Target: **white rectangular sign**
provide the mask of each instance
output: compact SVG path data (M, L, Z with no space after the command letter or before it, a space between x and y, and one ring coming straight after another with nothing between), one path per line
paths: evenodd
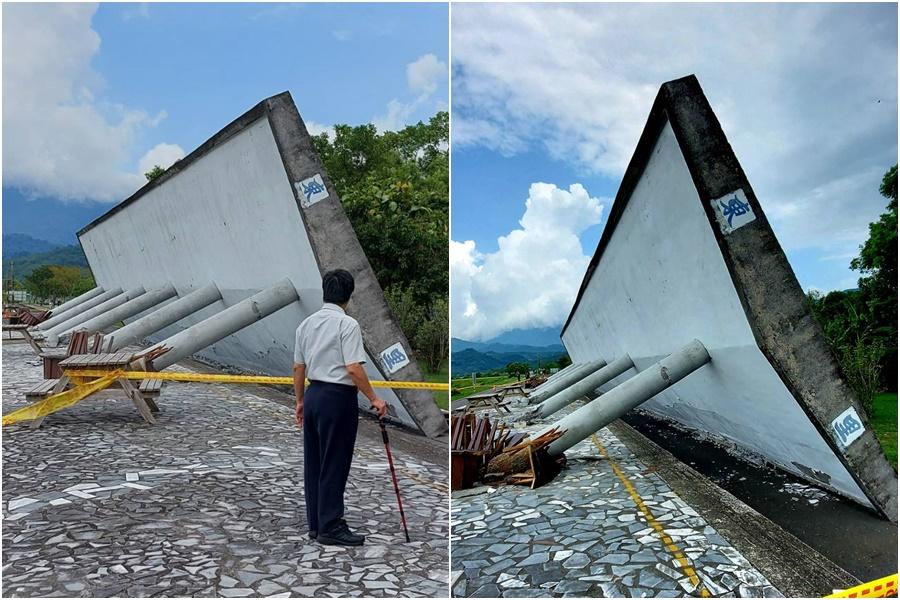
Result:
M755 220L755 215L742 189L740 189L712 201L712 206L721 230L724 234L728 234L737 229Z
M862 435L865 430L861 420L855 409L851 406L832 421L831 427L839 444L845 449L854 441Z
M300 197L301 204L305 209L330 196L320 174L315 175L302 181L295 183L295 187Z
M399 341L381 352L379 356L383 366L388 373L392 374L410 363L410 358Z

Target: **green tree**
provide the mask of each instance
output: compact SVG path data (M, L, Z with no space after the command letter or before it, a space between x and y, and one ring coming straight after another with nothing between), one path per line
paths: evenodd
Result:
M560 357L557 362L557 367L561 370L567 367L572 364L570 357L566 354Z
M881 381L884 387L895 386L897 379L897 341L898 299L897 287L898 233L898 203L897 165L893 165L883 176L880 192L888 201L887 209L878 220L870 224L868 240L860 247L860 255L851 262L851 267L860 271L863 275L859 280L860 300L866 305L864 324L870 329L872 337L877 339L885 350Z
M25 277L23 282L26 290L34 297L39 298L47 298L52 294L51 283L54 277L52 269L47 265L43 265L34 269L30 274Z
M379 134L372 124L357 126L337 125L333 141L324 133L314 137L316 148L379 281L383 289L397 286L410 289L420 306L429 307L436 299L447 296L448 282L447 256L449 241L448 192L449 170L447 113L438 113L426 124L421 122L398 131Z
M314 145L341 200L342 204L392 309L416 354L432 372L440 367L449 352L449 334L447 322L448 289L449 203L449 116L442 111L425 123L420 122L398 131L379 132L372 124L357 126L335 125L333 139L324 133L313 137Z
M159 177L165 173L166 169L164 169L159 165L154 165L152 169L144 174L147 181L152 181Z
M449 348L449 325L448 302L446 298L438 298L431 306L426 319L421 323L416 334L415 345L419 357L424 361L426 369L432 373L437 372L448 356Z
M531 369L530 365L526 363L520 362L512 362L507 364L505 370L507 375L515 375L519 380L521 376L527 376Z

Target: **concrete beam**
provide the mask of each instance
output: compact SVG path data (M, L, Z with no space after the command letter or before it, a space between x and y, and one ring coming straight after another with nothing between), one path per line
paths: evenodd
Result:
M105 291L91 298L80 303L61 314L52 317L41 323L34 328L36 331L43 332L48 330L55 326L104 302L122 293L122 288L116 288L111 290Z
M538 392L530 394L528 398L528 404L538 404L564 389L574 384L598 370L607 364L601 359L594 361L585 363L580 367L561 377Z
M56 346L60 335L65 332L70 331L84 323L113 309L127 302L144 294L146 290L142 287L138 287L127 291L111 298L63 322L58 324L44 332L48 345Z
M100 332L116 323L145 311L177 295L175 288L171 284L138 296L106 312L64 331L57 336L61 339L67 337L77 330L85 330L91 332Z
M539 405L535 407L525 416L525 420L529 422L541 418L548 417L581 397L592 394L593 391L634 367L631 357L626 354L569 387L552 396Z
M95 297L104 292L104 288L98 286L51 309L51 315L56 316L60 315L68 310L81 303Z
M560 456L568 449L622 416L627 412L656 395L708 363L711 359L704 345L699 340L694 340L685 346L577 410L571 413L555 424L546 428L534 437L556 428L565 432L562 437L551 443L548 449L549 456Z
M196 312L222 299L220 292L214 282L189 293L183 297L178 299L127 325L115 330L112 350L115 351L134 343L138 342L147 336L177 322L191 314Z
M162 347L169 348L168 352L160 356L147 366L157 370L161 370L242 329L299 300L299 297L291 281L287 277L274 285L164 340L138 355L137 359L151 351Z
M547 385L575 369L581 367L586 363L571 363L571 364L555 373L551 375L541 384L534 389L531 393L537 393L544 389Z

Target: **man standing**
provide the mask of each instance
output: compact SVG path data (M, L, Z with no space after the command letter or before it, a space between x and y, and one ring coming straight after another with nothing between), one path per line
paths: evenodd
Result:
M358 425L357 393L361 392L367 397L380 418L387 414L387 404L376 395L362 366L366 361L359 324L344 312L355 286L353 276L347 270L337 269L323 274L323 307L302 322L296 332L293 374L296 399L296 422L304 431L304 487L309 535L323 544L355 546L363 544L365 537L351 532L344 519L344 493L352 459ZM304 384L307 378L311 381L308 390Z

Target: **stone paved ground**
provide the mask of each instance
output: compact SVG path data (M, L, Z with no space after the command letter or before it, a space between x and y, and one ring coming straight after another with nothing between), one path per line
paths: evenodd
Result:
M113 392L104 392L110 399L90 399L52 416L34 433L21 424L3 428L3 584L3 597L66 596L378 596L446 596L448 587L447 468L396 451L394 455L412 541L405 544L381 437L359 438L348 490L348 523L369 538L365 547L349 549L322 546L306 538L302 485L302 437L293 423L293 409L248 392L246 387L200 384L166 385L158 402L162 410L154 427L145 425L130 402ZM3 414L25 405L23 391L41 379L40 361L24 343L3 344Z
M451 580L453 596L508 597L675 597L679 596L778 597L782 596L738 551L673 491L660 476L641 462L606 428L595 437L582 442L566 452L567 466L552 482L534 490L519 485L484 489L484 493L458 492L452 495L451 522ZM632 487L633 494L614 470L613 463ZM537 432L547 423L537 423L524 429ZM574 406L552 416L556 422Z

